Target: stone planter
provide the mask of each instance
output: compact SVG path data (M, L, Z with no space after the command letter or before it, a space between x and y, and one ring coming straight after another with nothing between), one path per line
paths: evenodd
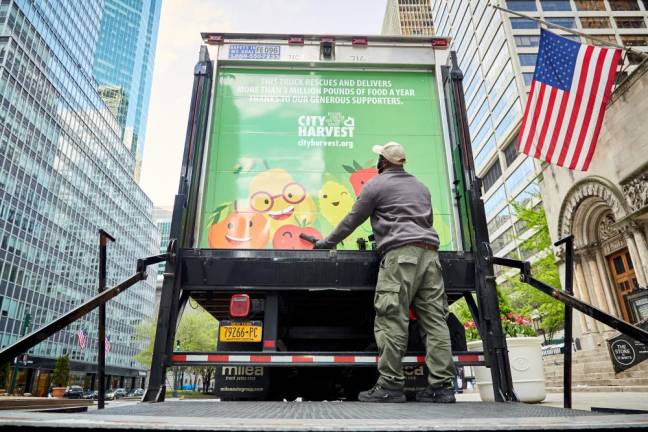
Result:
M546 396L544 369L541 347L541 337L518 337L516 338L507 338L508 354L512 377L514 390L520 401L530 403L537 403L543 401ZM490 369L485 367L474 367L476 382L482 401L494 401L493 387ZM468 351L482 351L482 341L477 341L468 342Z
M62 398L64 395L66 388L67 387L53 387L52 390L52 397L57 398Z

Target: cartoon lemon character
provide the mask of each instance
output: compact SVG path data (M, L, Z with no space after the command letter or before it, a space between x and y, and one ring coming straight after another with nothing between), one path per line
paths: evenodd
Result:
M354 203L354 198L347 188L343 185L334 181L326 181L319 192L319 205L322 216L334 227L346 216L351 209Z
M254 211L266 215L269 219L272 234L280 227L286 224L298 224L302 226L310 225L314 222L316 214L316 204L301 184L296 182L286 170L280 169L271 169L258 174L251 180L249 188L249 204Z

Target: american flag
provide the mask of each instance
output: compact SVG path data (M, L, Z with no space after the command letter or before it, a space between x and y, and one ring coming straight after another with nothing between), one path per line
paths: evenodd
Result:
M519 136L518 151L548 162L571 169L586 171L590 164L600 131L606 107L615 77L621 50L581 44L543 29L541 33L540 44L535 71Z
M77 332L78 343L81 349L85 350L88 340L88 335L83 329L79 329Z
M107 336L105 339L105 353L108 353L110 351L111 345L110 336Z

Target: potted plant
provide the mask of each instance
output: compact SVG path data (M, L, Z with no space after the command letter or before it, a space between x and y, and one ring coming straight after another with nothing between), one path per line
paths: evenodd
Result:
M59 398L63 397L64 393L69 381L70 375L70 362L69 357L66 355L58 358L56 362L55 367L52 378L52 386L53 384L52 395L54 397Z
M515 391L520 401L534 403L543 401L546 396L544 369L541 348L541 338L537 337L529 318L510 311L500 317L503 331L506 337L509 361ZM475 376L481 399L485 401L494 401L491 371L485 367L475 367ZM468 351L483 351L482 342L479 338L479 334L473 321L464 323L467 339L472 341L468 343Z

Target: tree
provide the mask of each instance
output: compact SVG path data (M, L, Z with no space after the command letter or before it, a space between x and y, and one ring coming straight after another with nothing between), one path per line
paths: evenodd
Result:
M535 258L531 264L531 273L537 279L560 290L561 283L555 256L552 249L552 243L546 219L545 211L542 205L531 206L523 204L512 203L518 219L530 230L534 232L528 239L521 240L520 249L528 255L535 253ZM536 309L541 316L540 327L547 335L548 339L552 339L554 333L564 327L564 308L562 303L521 281L517 275L508 279L504 287L505 294L508 298L513 309L528 316Z
M216 351L217 341L218 321L209 313L199 306L193 307L190 299L183 314L176 332L176 339L179 343L179 350L184 351L207 352ZM152 361L153 347L153 342L155 337L156 323L152 321L145 321L136 327L135 335L136 339L144 342L144 349L136 354L135 359L142 364L150 367ZM203 376L203 383L205 383L205 379L209 380L213 374L213 368L209 367L195 367L191 369L194 374ZM179 368L173 368L174 376L178 376ZM203 386L206 392L205 384Z
M55 367L53 372L52 381L53 386L58 387L65 387L68 385L70 376L70 361L68 356L65 355L58 358L56 362Z
M5 363L0 364L0 389L6 389L10 383L11 375L11 367L9 362L5 362Z

